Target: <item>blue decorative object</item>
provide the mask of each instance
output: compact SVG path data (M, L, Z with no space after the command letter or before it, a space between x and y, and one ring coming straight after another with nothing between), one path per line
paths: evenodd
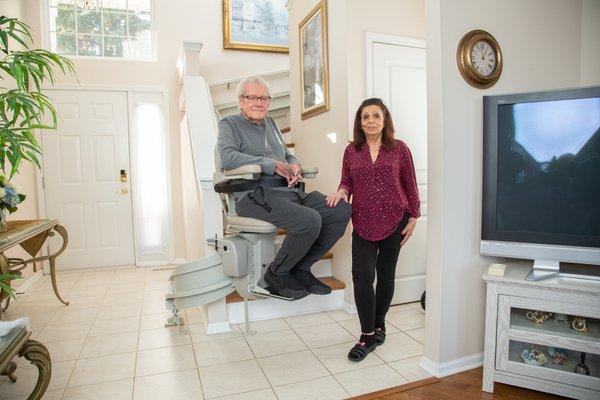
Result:
M18 188L14 185L0 172L0 228L6 227L6 219L9 214L15 212L17 209L17 205L21 203L25 199L25 195L20 193Z

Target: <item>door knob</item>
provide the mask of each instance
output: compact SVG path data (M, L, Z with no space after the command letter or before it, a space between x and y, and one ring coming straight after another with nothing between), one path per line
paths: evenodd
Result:
M127 171L125 169L121 169L120 172L120 181L124 183L125 182L127 182Z
M122 188L116 193L124 195L128 193L128 189L124 188Z

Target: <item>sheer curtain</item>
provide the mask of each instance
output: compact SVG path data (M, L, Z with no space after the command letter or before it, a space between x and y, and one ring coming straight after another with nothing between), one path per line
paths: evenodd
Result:
M171 203L168 150L168 143L165 110L167 106L164 94L160 92L135 92L131 94L132 136L131 156L135 241L137 264L142 266L164 264L171 262L173 257L171 226Z

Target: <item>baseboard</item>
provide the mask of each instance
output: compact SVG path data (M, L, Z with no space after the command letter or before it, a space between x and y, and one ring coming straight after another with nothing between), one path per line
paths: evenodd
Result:
M443 363L436 363L423 356L419 365L422 368L430 374L436 377L440 378L480 367L483 365L483 353L479 353Z
M277 299L261 299L248 302L250 321L257 321L318 312L327 311L338 310L343 308L344 290L335 290L330 294L323 296L311 295L296 301L284 301ZM227 318L230 323L241 323L245 321L244 314L244 302L227 303Z
M349 302L344 301L343 305L343 309L348 313L351 314L357 314L357 309L355 304L347 303Z
M25 293L28 289L32 287L34 283L40 279L43 275L43 271L42 270L38 270L31 276L27 278L19 285L17 289L16 289L18 294L23 293Z

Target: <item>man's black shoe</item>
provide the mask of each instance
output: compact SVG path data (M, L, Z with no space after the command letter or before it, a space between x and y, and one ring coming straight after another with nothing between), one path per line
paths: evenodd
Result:
M295 278L304 286L309 293L320 295L324 295L328 294L332 292L332 288L322 282L317 278L309 271L298 269L294 269L292 273Z
M279 276L272 273L270 268L268 268L264 276L265 282L279 294L284 297L288 297L296 299L302 298L308 295L306 288L300 283L290 274L283 275Z

